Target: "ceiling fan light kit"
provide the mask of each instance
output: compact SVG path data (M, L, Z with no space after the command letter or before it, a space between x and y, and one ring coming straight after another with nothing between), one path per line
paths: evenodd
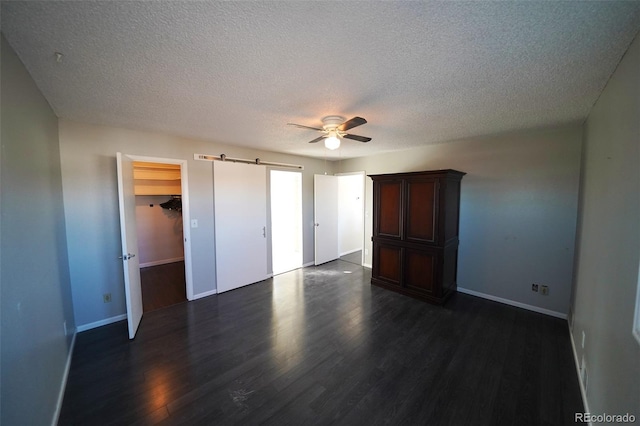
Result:
M332 131L328 134L330 135L324 139L324 144L327 149L334 150L340 147L340 140L337 135L337 131Z
M347 133L346 131L350 129L361 125L367 123L365 119L358 116L346 121L344 117L332 115L333 116L327 116L322 119L323 126L320 128L306 126L293 123L287 123L290 125L305 129L316 130L325 134L309 142L310 143L316 143L324 139L325 148L332 150L339 148L341 143L341 139L345 138L359 141L364 143L369 142L372 138Z

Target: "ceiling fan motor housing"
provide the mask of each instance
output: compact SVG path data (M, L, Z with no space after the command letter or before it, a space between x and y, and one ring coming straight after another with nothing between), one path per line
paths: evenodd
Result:
M327 116L323 118L322 117L323 128L325 131L329 131L334 130L343 123L345 122L345 118L341 116L333 115L329 116Z

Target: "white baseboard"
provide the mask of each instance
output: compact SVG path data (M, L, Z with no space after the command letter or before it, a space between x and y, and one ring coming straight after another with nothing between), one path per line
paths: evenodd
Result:
M302 265L302 267L305 267L314 266L315 262L311 261L313 262L309 262Z
M531 305L526 304L483 293L463 288L458 287L457 290L458 292L467 294L478 297L521 308L543 314L566 320L567 316L566 314Z
M363 265L362 266L367 268L372 269L372 264L367 263L363 263Z
M161 265L166 264L173 263L181 261L184 261L184 257L176 257L178 258L173 258L154 261L142 263L139 264L139 267L142 268Z
M195 294L191 300L195 300L213 295L217 294L217 289L215 289L213 290L208 291L201 293Z
M580 368L580 364L578 358L578 356L574 339L571 328L569 328L569 332L574 358L575 365L579 383L581 394L584 407L584 413L590 413L586 392L584 385L581 378ZM592 422L589 422L589 426L593 426Z
M363 249L359 248L357 249L356 249L344 252L345 253L340 253L340 256L343 256L360 251L363 251L361 250Z
M81 332L120 321L127 318L127 314L123 314L112 317L106 319L90 323L78 326L77 325L76 331Z
M52 426L57 426L60 414L69 374L71 363L73 353L77 334L77 332L74 332L72 338L71 343L69 347L67 358L58 396L55 410L52 421Z

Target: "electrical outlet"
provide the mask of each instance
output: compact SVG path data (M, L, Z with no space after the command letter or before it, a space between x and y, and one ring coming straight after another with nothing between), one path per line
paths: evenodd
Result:
M103 294L103 302L106 303L110 303L112 299L111 297L111 293L107 293Z
M532 284L532 291L534 292L538 292L538 284L534 284L536 283Z
M546 296L547 295L549 294L549 289L547 285L542 285L541 288L541 294Z
M585 346L585 343L586 335L584 331L582 331L582 339L581 346L583 350Z
M68 335L67 324L66 319L63 323L64 333L65 337L66 336Z

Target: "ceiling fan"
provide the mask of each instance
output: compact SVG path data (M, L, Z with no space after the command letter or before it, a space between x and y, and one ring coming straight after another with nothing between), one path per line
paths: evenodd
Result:
M286 123L289 125L301 128L315 130L323 133L323 135L309 142L310 143L316 143L322 140L324 140L325 147L331 150L336 150L340 145L341 138L353 139L364 143L369 142L372 138L347 133L346 131L353 128L367 123L366 119L359 117L355 117L349 120L345 121L345 118L340 116L327 116L322 119L323 126L320 128L311 127L293 123Z

